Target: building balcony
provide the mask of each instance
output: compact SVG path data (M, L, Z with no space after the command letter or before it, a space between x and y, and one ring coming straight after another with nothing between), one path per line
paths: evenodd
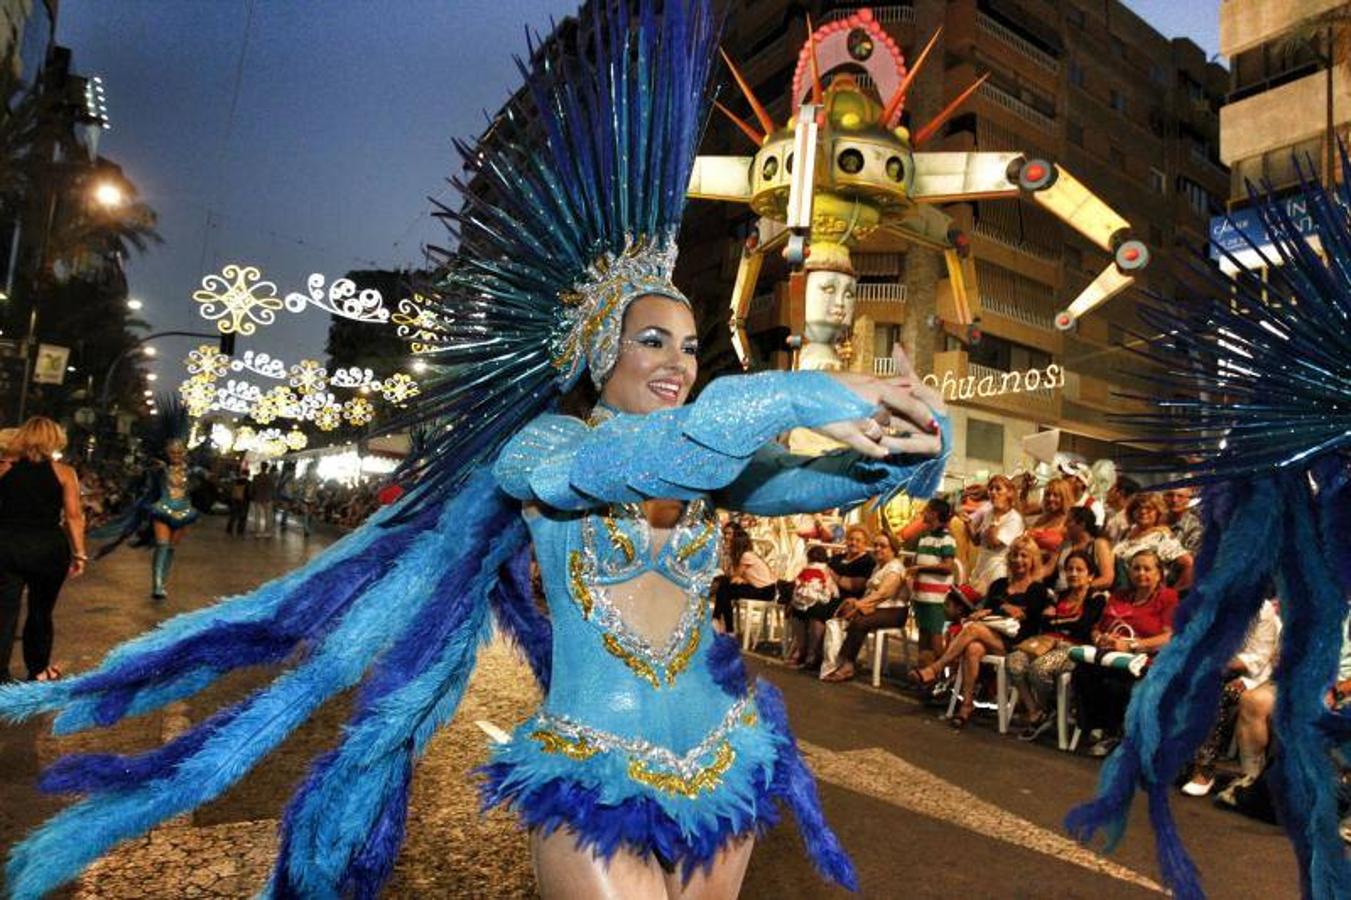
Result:
M907 292L906 285L901 283L865 283L857 285L856 292L856 301L862 303L902 303L906 302Z
M1297 80L1224 106L1220 111L1220 136L1221 160L1227 165L1275 150L1289 147L1304 140L1322 135L1326 126L1326 75L1319 71ZM1335 124L1340 127L1348 121L1348 110L1343 98L1351 95L1351 74L1343 64L1333 70L1333 92L1338 101Z
M873 374L878 376L889 377L894 377L897 373L897 369L896 360L892 357L886 356L884 357L875 357L873 361Z
M977 90L977 96L986 100L1012 113L1019 118L1046 132L1054 133L1058 130L1055 120L999 87L989 82L985 82Z
M1017 304L996 296L981 292L981 302L983 313L987 315L993 314L1031 327L1051 331L1055 328L1053 312Z
M1042 49L991 17L983 13L978 13L977 20L979 30L1015 50L1051 72L1060 72L1060 61L1054 56Z
M1301 0L1297 2L1274 2L1270 0L1225 0L1220 5L1219 45L1221 53L1231 59L1239 53L1275 38L1302 22L1345 5L1345 0Z
M871 7L874 18L883 25L892 24L913 24L915 20L914 6L894 4L890 5ZM820 19L824 23L847 18L864 6L853 8L837 8L829 11Z
M976 221L971 229L973 233L1017 252L1031 256L1038 260L1055 265L1060 262L1060 255L1053 251L1004 232L996 226L991 225L983 221Z

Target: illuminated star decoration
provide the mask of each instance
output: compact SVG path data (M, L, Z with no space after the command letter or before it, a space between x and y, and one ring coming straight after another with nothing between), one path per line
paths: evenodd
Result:
M179 385L179 393L190 416L199 417L208 411L216 398L216 389L213 381L203 372L186 380Z
M326 432L335 430L341 425L343 408L340 404L332 403L318 409L313 416L313 422L319 430Z
M199 304L199 313L205 318L215 322L219 332L253 335L258 325L270 325L275 321L276 311L283 308L283 302L276 294L276 284L262 280L262 272L257 267L227 264L220 274L209 274L202 279L201 288L193 293L192 299Z
M306 435L294 426L284 437L284 441L288 449L292 451L299 451L304 449L308 444L308 439Z

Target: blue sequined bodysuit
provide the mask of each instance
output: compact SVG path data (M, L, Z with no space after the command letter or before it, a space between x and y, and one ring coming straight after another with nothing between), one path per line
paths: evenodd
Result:
M155 476L158 482L158 492L155 500L150 507L149 514L151 519L166 524L170 529L175 530L186 527L194 523L200 515L188 496L189 474L187 466L182 464L176 465L170 463L157 470Z
M730 836L757 832L775 822L780 800L793 807L812 854L823 871L832 869L830 854L844 856L820 816L813 787L786 725L777 691L763 681L748 689L734 642L714 632L708 615L707 590L719 563L716 506L771 516L848 505L899 490L926 497L939 485L947 451L937 459L873 461L845 451L812 458L793 456L772 440L783 431L867 416L873 409L828 375L809 373L771 373L722 379L710 384L696 404L646 415L616 415L598 423L549 414L534 421L505 448L494 470L501 488L524 503L553 625L553 679L541 709L496 750L487 770L486 801L513 805L530 827L568 827L605 856L623 845L687 869L707 863ZM668 638L654 644L628 625L613 597L623 586L648 573L660 575L684 594L683 610ZM638 503L651 497L685 500L684 511L665 544L659 547Z

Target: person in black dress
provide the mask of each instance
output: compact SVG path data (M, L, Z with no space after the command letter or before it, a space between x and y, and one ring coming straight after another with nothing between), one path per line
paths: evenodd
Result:
M53 680L62 674L51 662L54 633L52 615L59 592L68 574L77 576L83 573L87 558L84 542L84 518L81 506L78 479L74 469L54 458L66 445L66 435L57 423L42 417L32 417L19 430L7 448L7 459L0 462L0 653L4 663L0 679L12 681L9 664L24 588L28 590L28 613L22 633L23 655L28 680Z
M855 525L848 528L845 535L845 550L830 557L828 564L838 589L838 597L830 602L816 605L806 610L791 610L790 615L805 620L808 626L806 643L798 662L803 668L811 669L818 668L821 663L826 621L834 617L839 607L845 600L861 598L865 593L868 580L877 564L870 553L871 536L865 528Z
M981 661L986 655L1004 655L1019 642L1037 633L1042 609L1054 603L1054 596L1044 583L1036 579L1042 553L1034 540L1024 535L1013 540L1006 551L1007 576L996 579L991 585L983 603L969 615L962 629L950 642L946 650L934 663L912 671L910 679L923 687L932 684L944 667L963 659L961 694L963 701L960 711L949 721L954 728L963 729L974 711L974 688Z

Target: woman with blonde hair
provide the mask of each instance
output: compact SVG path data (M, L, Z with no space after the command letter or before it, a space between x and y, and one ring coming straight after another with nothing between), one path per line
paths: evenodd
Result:
M51 663L53 636L52 612L66 575L81 575L88 559L84 544L84 519L76 470L55 459L66 445L66 433L55 421L42 417L32 417L19 428L5 448L6 456L0 463L0 657L4 663L0 680L10 681L9 663L24 587L28 589L28 613L22 634L23 654L29 680L53 680L60 677L60 670Z
M1035 541L1042 553L1042 562L1057 553L1065 538L1068 514L1074 503L1073 489L1067 479L1057 478L1047 483L1043 490L1040 512L1027 523L1027 529L1025 533Z
M1113 547L1116 567L1115 589L1124 590L1129 585L1128 570L1131 562L1138 553L1147 550L1154 552L1162 564L1166 584L1181 592L1190 587L1193 575L1193 558L1175 537L1169 524L1167 507L1160 493L1142 492L1131 497L1126 506L1126 514L1131 526L1125 537Z

